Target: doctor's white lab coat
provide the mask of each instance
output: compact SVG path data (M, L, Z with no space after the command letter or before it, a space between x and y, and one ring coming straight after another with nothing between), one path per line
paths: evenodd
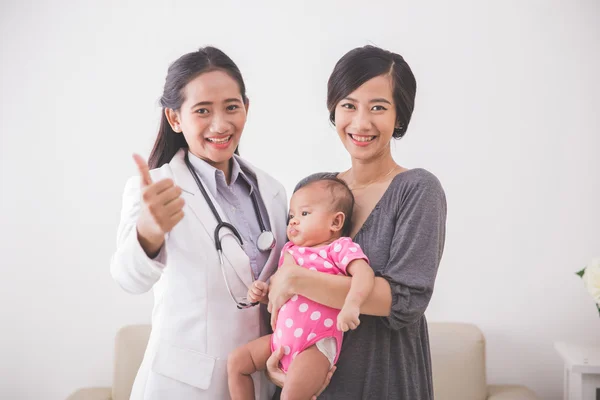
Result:
M185 217L166 236L165 244L156 259L148 258L137 240L136 223L141 208L140 195L140 177L132 177L127 183L123 197L123 205L117 240L118 244L111 263L112 276L124 290L133 293L143 293L153 289L155 301L152 316L152 333L132 390L131 400L162 400L166 399L189 400L217 400L230 398L227 385L227 357L233 349L267 333L268 320L259 306L239 310L227 291L214 242L214 232L217 222L184 162L184 151L180 150L168 164L151 171L153 181L170 177L183 191ZM265 281L275 272L282 247L286 240L287 202L284 187L268 175L238 158L239 163L255 173L260 194L266 207L271 227L276 239L276 246L271 253L259 279ZM228 230L223 229L221 235L224 254L224 267L235 297L245 296L252 281L249 258ZM261 372L253 375L257 400L270 399L275 388ZM212 201L223 220L229 222L224 212L209 192Z

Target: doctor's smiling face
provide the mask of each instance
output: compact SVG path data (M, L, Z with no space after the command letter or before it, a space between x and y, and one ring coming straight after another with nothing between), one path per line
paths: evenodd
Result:
M174 131L183 134L191 152L193 154L228 174L229 161L238 145L247 118L248 102L242 95L240 87L236 81L226 72L221 70L215 70L202 73L187 83L183 90L184 101L178 110L164 109L167 117Z

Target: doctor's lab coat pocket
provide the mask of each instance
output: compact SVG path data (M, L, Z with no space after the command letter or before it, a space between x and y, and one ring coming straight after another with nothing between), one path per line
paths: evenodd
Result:
M161 343L155 356L152 367L152 371L158 374L204 390L208 389L210 385L216 359L212 357L194 350L176 347L167 343Z

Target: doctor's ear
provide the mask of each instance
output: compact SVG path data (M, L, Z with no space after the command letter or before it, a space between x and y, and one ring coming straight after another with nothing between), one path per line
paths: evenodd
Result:
M166 117L173 131L177 133L181 133L182 131L180 124L180 117L178 112L174 110L169 108L165 108L164 111Z
M331 225L330 229L334 232L340 231L343 228L345 220L345 214L342 212L337 212L334 216Z

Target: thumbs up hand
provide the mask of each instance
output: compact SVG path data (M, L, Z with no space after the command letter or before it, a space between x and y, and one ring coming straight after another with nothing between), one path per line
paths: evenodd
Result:
M146 187L152 184L152 181L149 170L149 167L146 161L141 156L137 154L133 154L133 159L137 166L138 170L140 174L141 182L141 187Z
M158 253L164 242L164 235L172 230L175 225L183 218L184 214L182 209L185 203L181 196L182 190L170 179L165 179L155 182L152 181L147 162L140 156L134 153L133 157L139 171L141 182L141 189L142 209L137 222L137 233L140 244L149 257L155 257Z

